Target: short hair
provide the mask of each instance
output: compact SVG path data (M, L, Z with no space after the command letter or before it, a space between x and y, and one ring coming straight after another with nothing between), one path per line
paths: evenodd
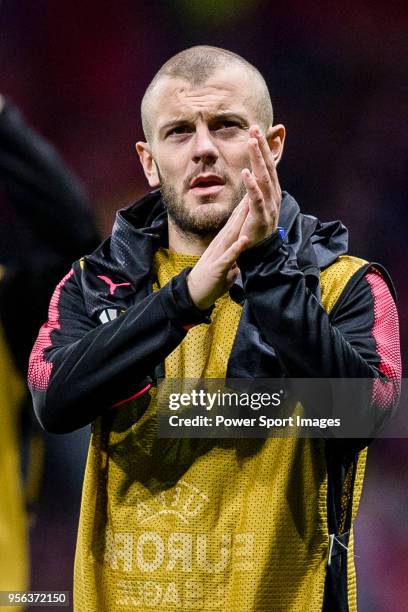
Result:
M158 71L147 88L141 103L141 116L144 133L147 140L151 139L152 129L149 114L149 109L152 93L158 81L164 77L184 79L194 86L205 84L211 75L218 69L231 63L235 63L244 67L258 82L260 89L258 100L259 123L266 128L273 124L273 112L271 100L267 85L263 77L257 68L236 53L220 48L204 45L189 48L180 52L169 59Z

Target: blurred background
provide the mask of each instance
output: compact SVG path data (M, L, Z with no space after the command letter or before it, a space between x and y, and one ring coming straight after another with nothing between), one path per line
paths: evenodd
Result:
M210 44L236 51L258 67L269 85L277 121L287 126L286 152L278 170L282 187L296 197L303 211L327 220L340 218L351 231L351 254L382 263L390 271L398 292L403 355L406 364L408 288L404 272L408 251L407 174L407 12L405 3L347 0L330 7L322 2L247 0L169 0L145 2L134 0L107 1L103 0L3 0L0 9L0 92L18 105L31 125L53 143L86 188L101 235L109 235L116 210L138 199L147 188L133 145L142 136L139 107L146 86L164 61L183 48L198 44ZM357 523L356 547L360 612L408 611L408 440L376 440L370 449L365 487ZM32 532L32 590L71 590L72 568L83 465L87 445L88 431L64 436L47 436L45 471L37 519ZM12 225L0 201L0 220L12 245L19 240L18 227Z

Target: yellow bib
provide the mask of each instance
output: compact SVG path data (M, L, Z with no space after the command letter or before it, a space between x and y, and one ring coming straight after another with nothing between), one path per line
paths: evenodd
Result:
M0 470L1 493L0 500L0 591L27 590L28 582L28 549L27 522L22 485L19 444L20 446L20 405L25 393L25 388L22 378L15 368L12 358L5 341L2 328L0 323L0 421L1 425ZM23 608L14 606L8 606L3 609L17 612Z
M85 476L75 566L75 609L79 612L138 610L183 610L237 612L316 612L322 608L329 541L327 526L327 476L323 441L314 439L218 440L158 439L156 433L155 390L150 397L143 397L123 406L108 419L98 418L94 424ZM181 378L210 376L223 379L242 309L226 295L216 302L211 325L195 326L165 362L166 376ZM350 277L364 263L354 258L343 257L321 274L322 302L330 312ZM194 264L197 258L182 256L160 249L155 259L160 287L184 267ZM355 583L351 544L349 574L350 610L355 610ZM358 473L353 500L356 510L360 494L364 467L363 461Z

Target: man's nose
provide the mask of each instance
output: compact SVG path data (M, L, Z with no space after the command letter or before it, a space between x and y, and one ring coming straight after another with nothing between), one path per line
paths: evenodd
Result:
M195 133L193 141L193 149L192 153L193 161L197 163L202 162L208 165L215 163L219 156L218 148L210 131L207 126L198 126Z

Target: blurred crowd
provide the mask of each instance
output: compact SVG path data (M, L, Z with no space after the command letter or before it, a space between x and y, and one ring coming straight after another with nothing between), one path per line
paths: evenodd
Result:
M383 264L390 272L397 289L402 337L402 355L406 365L408 289L404 273L408 228L405 195L408 186L406 121L407 93L404 84L408 61L406 44L407 14L402 2L346 1L329 8L321 2L249 0L164 0L147 3L135 0L101 1L4 0L0 7L0 32L1 92L18 105L32 125L53 143L87 190L100 236L108 235L117 209L134 201L147 189L133 145L142 136L139 104L146 86L163 61L181 49L197 44L212 44L237 52L260 68L270 88L276 119L287 127L286 151L278 170L282 186L296 197L302 209L324 220L340 218L351 232L351 253ZM369 454L366 483L357 524L356 550L361 612L385 612L405 609L408 598L408 481L405 467L408 462L408 440L375 440ZM47 452L38 515L32 534L32 589L70 589L82 470L87 440L87 430L64 437L46 436ZM4 256L25 239L0 187L1 242L0 254Z

